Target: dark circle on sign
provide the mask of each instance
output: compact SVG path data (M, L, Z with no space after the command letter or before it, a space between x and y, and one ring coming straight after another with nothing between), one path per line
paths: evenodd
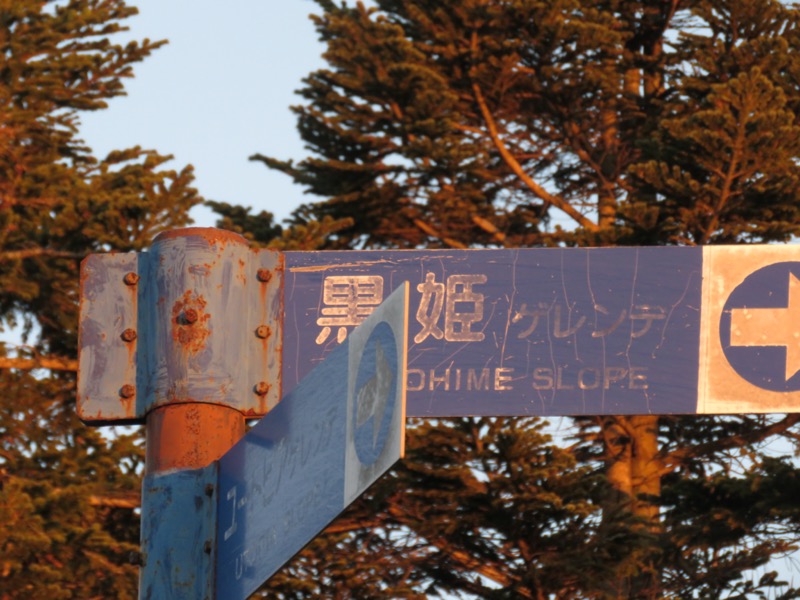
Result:
M759 388L779 392L800 391L800 371L786 380L786 348L782 346L730 346L732 311L736 309L749 308L767 308L784 309L788 307L790 274L800 279L800 262L781 262L764 267L747 276L733 291L728 298L721 314L719 328L721 346L730 365L741 377Z
M381 321L371 332L363 351L357 373L352 411L352 426L356 453L360 462L365 465L371 465L380 457L390 434L392 420L397 399L396 382L397 348L394 334L388 323ZM374 392L379 390L385 393L378 398Z

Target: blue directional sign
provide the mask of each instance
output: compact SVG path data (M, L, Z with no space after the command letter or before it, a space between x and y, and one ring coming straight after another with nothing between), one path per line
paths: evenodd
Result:
M778 410L788 402L800 408L800 373L799 329L792 324L800 321L800 248L792 246L743 246L739 247L687 247L430 251L294 252L285 253L283 387L287 391L348 336L350 331L373 310L398 280L411 282L408 371L408 411L410 416L635 414L665 414L737 411L744 404L751 413Z
M407 285L402 285L287 395L247 435L219 460L216 577L216 598L246 598L329 524L339 513L402 456L404 450L406 329L407 325Z

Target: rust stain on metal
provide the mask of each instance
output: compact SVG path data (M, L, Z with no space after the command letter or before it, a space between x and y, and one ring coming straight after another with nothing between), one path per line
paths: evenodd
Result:
M285 268L281 255L273 269L259 268L255 277L263 284L258 286L258 298L261 323L271 323L276 315L279 325L283 312L283 301L285 281L283 275ZM270 330L268 337L262 337L256 333L261 343L259 360L264 374L271 372L281 374L282 354L282 336ZM265 381L257 383L253 390L255 394L254 398L258 405L255 414L245 416L262 416L268 413L275 394L269 394L274 386ZM276 383L275 381L277 395L280 399L280 374Z
M268 283L273 278L273 273L270 269L260 268L257 272L257 279L262 283ZM267 286L262 284L259 288L259 298L262 308L267 309L266 300L267 302ZM280 288L279 293L275 296L278 298L283 298L283 278L279 278L280 284ZM274 269L278 273L282 272L284 269L282 261L281 264Z
M128 398L120 397L120 403L124 410L126 415L130 417L135 417L135 405L134 407L135 397ZM98 420L104 416L102 414L98 415Z
M261 400L258 408L247 408L240 410L240 414L244 416L245 419L254 419L263 417L267 412L266 405L265 401Z
M206 301L202 296L196 295L191 290L187 290L182 297L175 302L172 308L172 335L174 340L190 354L195 354L204 349L206 340L210 334L209 323L212 315L205 313Z
M215 266L210 264L207 263L203 264L194 264L189 266L188 272L192 275L203 277L208 277L214 267Z
M283 277L279 277L283 269L283 264L280 260L278 265L272 269L260 267L256 272L256 279L262 284L258 286L258 307L262 323L270 322L270 312L275 308L269 305L268 298L272 297L280 302L282 298ZM272 340L272 329L265 325L260 325L256 331L256 337L260 340L261 344L259 361L262 368L262 373L268 374L272 351L272 359L280 365L282 358L280 348L280 336ZM261 381L254 385L253 390L258 406L255 410L245 411L245 416L250 418L263 416L268 413L270 401L269 393L272 386L267 381ZM273 288L276 284L280 287L276 294ZM273 276L278 275L278 281L273 283Z
M210 244L224 245L228 243L244 244L247 245L247 240L242 236L236 233L222 229L198 227L188 227L190 228L176 229L160 233L154 240L154 244L163 240L185 237L201 237Z
M350 263L343 263L328 265L319 265L295 267L291 268L290 271L299 273L304 272L322 272L334 269L351 268L360 268L380 264L395 264L395 261L391 260L379 260L365 261L367 260Z
M181 469L202 468L219 458L245 434L244 418L238 411L224 406L201 403L192 403L190 399L183 399L188 403L165 406L155 409L148 415L146 452L147 470L152 473L177 468Z
M190 404L186 410L185 421L185 426L186 432L196 437L201 431L200 415L201 411L199 406L195 404Z
M137 324L135 320L138 306L138 287L137 285L140 280L138 273L132 272L128 272L123 278L130 296L130 310L133 320L134 327L129 327L124 330L121 335L122 340L126 342L127 350L127 363L128 367L127 371L135 378L137 363L137 345L135 342L138 336L136 329L134 328ZM135 416L135 407L133 399L129 399L127 402L123 402L126 413L126 415Z
M136 361L137 351L137 344L131 343L136 339L137 335L135 331L130 329L128 329L123 332L122 336L123 340L127 342L127 356L128 372L134 373L137 365ZM127 332L133 332L133 340L126 340L126 334L131 335Z
M269 412L268 397L265 393L265 395L255 395L258 400L258 409L244 412L247 417L249 412L250 414L249 418L260 418Z
M238 269L236 277L245 286L247 282L247 264L245 260L239 258L238 263Z
M89 255L82 260L80 265L79 278L79 285L81 302L85 298L84 293L84 287L86 283L90 277L90 270L88 267L89 263L92 259L92 255Z

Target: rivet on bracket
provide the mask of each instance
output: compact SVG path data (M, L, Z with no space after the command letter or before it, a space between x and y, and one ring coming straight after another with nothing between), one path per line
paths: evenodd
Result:
M265 396L269 392L271 385L265 381L261 381L255 386L254 390L257 395L261 396Z
M134 329L128 328L123 331L120 337L123 341L128 342L134 342L137 338L137 333Z

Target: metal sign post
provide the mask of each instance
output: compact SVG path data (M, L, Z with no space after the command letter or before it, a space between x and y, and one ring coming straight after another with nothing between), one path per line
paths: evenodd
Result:
M146 472L142 500L142 565L140 593L142 598L211 598L216 501L213 463L244 434L244 418L264 415L280 398L281 282L281 256L275 252L252 252L243 237L222 230L191 228L159 235L149 253L92 255L83 262L81 276L80 353L78 415L87 423L146 423Z
M142 568L140 574L140 598L246 598L402 456L404 447L408 285L403 285L276 406L281 391L282 257L275 252L250 250L241 236L213 229L185 229L158 236L150 253L93 255L82 264L78 412L86 423L146 423L146 470L142 494ZM244 418L266 415L246 436Z

